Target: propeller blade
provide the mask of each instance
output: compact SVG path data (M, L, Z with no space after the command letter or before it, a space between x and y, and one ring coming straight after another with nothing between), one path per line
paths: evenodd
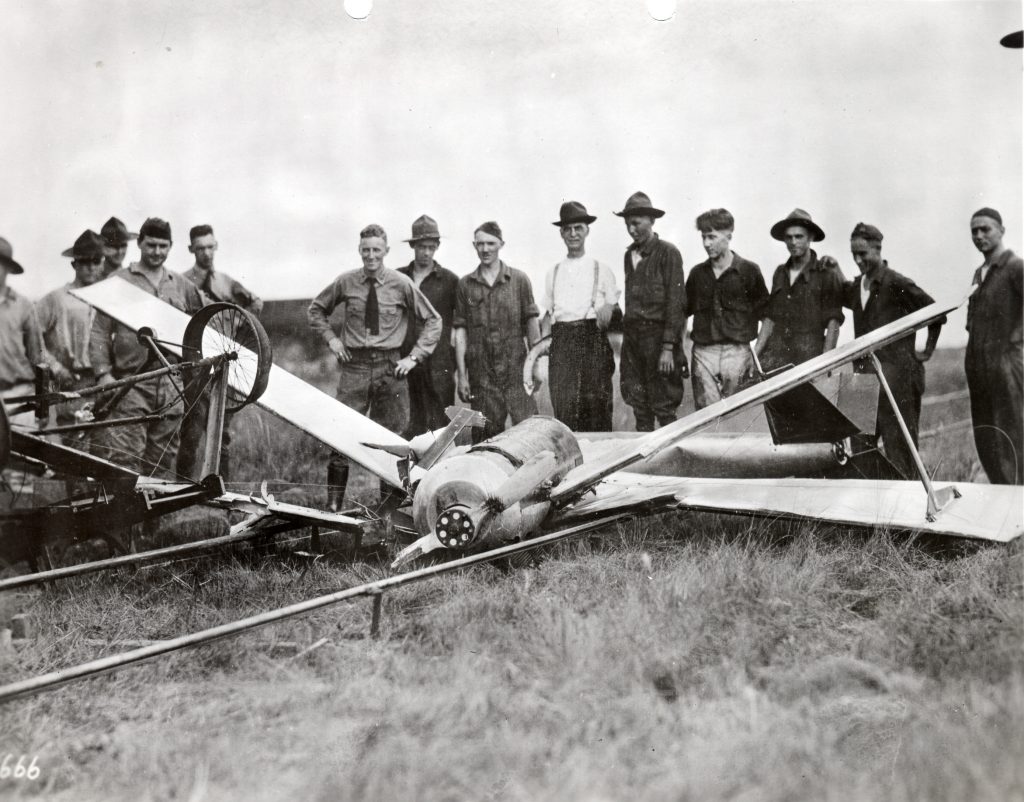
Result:
M439 540L435 534L432 532L423 536L407 547L400 552L390 566L392 570L430 552L443 547L443 544Z
M536 454L528 460L510 476L505 481L494 495L488 499L486 506L493 512L500 513L532 494L552 477L557 469L557 460L553 451L545 450Z

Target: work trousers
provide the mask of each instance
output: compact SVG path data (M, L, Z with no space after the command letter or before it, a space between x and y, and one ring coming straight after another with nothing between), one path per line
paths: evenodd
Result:
M408 374L407 381L409 400L409 422L404 435L409 439L420 434L447 426L448 420L445 410L454 403L455 385L452 371L432 371L428 360L427 364L419 365Z
M407 426L409 417L409 396L406 379L395 377L395 369L401 357L398 350L354 349L350 361L341 364L336 398L347 406L397 434L401 434ZM349 460L335 451L329 459L327 468L328 502L331 509L337 510L342 507L349 471Z
M917 446L922 397L925 387L925 372L924 365L910 357L899 362L881 361L882 372L894 396L898 409L903 417L915 446ZM908 479L916 478L917 472L911 450L902 434L897 417L882 388L880 387L876 419L876 435L881 438L883 451L890 462Z
M614 356L606 334L599 329L595 320L553 323L549 362L549 386L554 415L574 432L612 431L612 379L615 367Z
M185 410L182 422L176 469L179 476L199 480L206 477L199 476L206 437L206 429L211 407L209 392L204 392L190 409ZM230 451L231 441L230 426L233 415L225 414L222 430L220 458L218 473L224 481L228 481L230 474Z
M752 355L748 344L720 343L719 344L701 345L694 344L691 355L691 377L694 396L695 408L699 410L734 394L744 387L749 376L752 365Z
M676 420L676 411L684 396L684 388L680 372L683 362L682 346L677 343L674 349L675 371L671 374L663 374L657 369L663 343L664 325L660 322L628 320L624 322L624 331L620 363L620 387L623 398L633 409L637 431L652 431L655 427L655 419L660 427Z
M165 478L177 478L174 473L183 409L182 402L167 376L134 384L110 413L109 418L132 417L160 413L160 419L146 423L110 426L96 430L94 437L94 453L103 458L136 471L143 475Z
M772 334L760 358L761 368L766 372L788 365L798 365L822 354L824 350L824 335L820 332L780 332L776 329Z
M97 403L96 397L88 397L83 399L59 404L54 407L55 412L54 417L56 426L74 425L81 421L75 415L85 407ZM92 436L89 429L64 433L58 436L54 435L54 441L81 451L89 452ZM93 386L95 382L92 376L90 374L83 376L76 376L70 385L61 385L60 389L64 391L78 391Z
M471 407L485 416L485 426L473 429L472 436L474 444L494 436L504 431L508 416L514 425L539 412L533 397L526 394L522 380L522 364L516 370L510 371L510 375L504 375L484 370L481 375L470 375L472 398Z
M965 359L965 367L970 397L973 428L976 447L982 466L991 483L1024 485L1024 355L1020 344L986 343L969 342Z
M3 468L0 483L0 509L8 509L14 507L34 507L35 476L31 473L20 469ZM32 432L40 427L33 409L13 415L8 415L9 424ZM22 383L13 385L2 393L3 397L17 397L34 395L36 391L35 383Z

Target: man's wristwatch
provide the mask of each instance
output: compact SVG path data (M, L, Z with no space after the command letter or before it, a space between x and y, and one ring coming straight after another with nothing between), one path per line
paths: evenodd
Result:
M408 358L414 362L414 364L419 364L419 360L417 356L413 354L409 353Z

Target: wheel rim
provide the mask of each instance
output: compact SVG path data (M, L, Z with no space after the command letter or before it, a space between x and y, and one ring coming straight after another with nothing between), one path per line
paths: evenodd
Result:
M237 356L226 364L228 380L228 398L227 411L233 412L258 399L266 389L272 360L272 351L268 336L256 317L237 306L226 303L214 303L205 307L193 316L186 329L183 345L186 362L232 353ZM189 379L191 397L198 396L206 386L211 371L208 369Z

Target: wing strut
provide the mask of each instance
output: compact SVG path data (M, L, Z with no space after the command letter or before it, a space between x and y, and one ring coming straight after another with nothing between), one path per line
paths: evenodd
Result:
M927 472L922 459L884 374L879 359L872 350L869 355L881 386L894 413L904 439L909 449L915 464L916 469L923 484L927 495L926 519L930 522L934 522L939 512L952 500L961 496L954 486L949 485L936 489L933 484Z

